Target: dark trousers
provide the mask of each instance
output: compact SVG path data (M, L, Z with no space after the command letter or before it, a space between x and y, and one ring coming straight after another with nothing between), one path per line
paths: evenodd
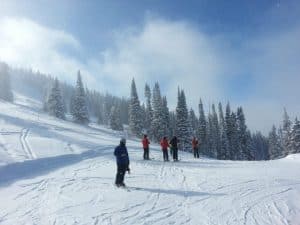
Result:
M174 148L172 149L173 153L173 160L176 161L178 160L178 148Z
M127 165L119 164L117 166L117 171L115 184L123 184L124 182L124 177L128 167Z
M168 155L168 151L169 150L165 149L161 151L163 151L163 157L164 161L168 161L169 160Z
M194 158L199 158L199 149L197 148L192 149L194 150Z
M144 148L144 157L143 155L144 160L149 160L149 148Z

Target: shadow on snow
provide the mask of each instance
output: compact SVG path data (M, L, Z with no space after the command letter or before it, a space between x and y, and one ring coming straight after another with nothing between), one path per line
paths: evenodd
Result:
M84 160L95 158L101 156L108 155L112 155L112 151L113 147L108 145L107 147L99 149L90 150L79 154L70 154L51 157L35 159L36 160L28 160L26 161L13 163L0 167L0 186L7 186L21 179L26 179L33 178L37 176L45 174L57 169L70 165L75 164Z
M180 190L164 189L152 188L134 187L129 187L129 189L133 189L137 191L143 191L148 192L161 194L176 195L184 197L210 196L223 196L226 194L218 193L213 193L215 194L205 192L191 191Z

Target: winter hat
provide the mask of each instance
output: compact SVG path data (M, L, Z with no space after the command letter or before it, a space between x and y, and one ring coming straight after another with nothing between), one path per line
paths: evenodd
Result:
M120 140L120 144L121 143L125 145L126 143L126 139L122 137Z

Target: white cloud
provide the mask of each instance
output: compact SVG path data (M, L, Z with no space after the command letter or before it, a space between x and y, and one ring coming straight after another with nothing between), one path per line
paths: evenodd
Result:
M201 96L207 105L220 100L224 103L232 97L240 95L234 91L230 94L224 84L236 74L250 74L254 77L250 85L252 92L247 95L247 99L242 99L236 102L230 101L234 107L240 105L244 106L250 129L268 131L273 123L277 124L281 121L282 110L285 105L292 116L296 116L300 111L298 86L300 82L300 65L298 61L300 57L300 47L298 43L300 36L300 29L283 32L278 35L270 35L245 41L240 47L229 46L226 36L221 38L205 34L188 22L182 21L171 21L148 17L142 27L125 29L116 31L112 44L97 56L86 59L84 63L75 56L84 54L84 48L74 36L66 32L46 27L27 19L9 18L0 20L0 59L15 66L29 67L75 82L76 70L80 69L88 86L102 91L106 91L121 96L129 96L131 78L135 77L139 91L139 97L143 97L143 89L145 82L152 84L156 81L160 82L163 94L167 95L172 110L176 104L177 86L184 88L190 105L197 111L197 104ZM67 54L66 49L70 50L75 54Z
M196 28L185 22L174 22L157 19L148 19L145 24L142 30L133 32L123 31L116 33L116 46L104 52L104 56L100 68L102 76L110 76L112 79L120 81L119 85L127 85L129 80L134 76L140 89L141 96L145 82L153 83L158 80L162 87L164 94L167 94L168 98L173 106L176 101L177 96L177 87L179 86L185 89L189 102L196 106L200 98L200 96L208 100L218 99L221 95L222 91L218 86L216 80L226 71L227 59L221 57L223 49L215 47L221 42L214 44L213 38L207 36L197 30ZM128 93L128 90L121 87L116 89L124 94Z
M65 54L63 50L68 48L78 53L82 50L79 41L74 37L72 35L60 30L51 29L38 24L30 20L22 18L4 18L0 20L0 60L4 61L13 66L29 68L66 79L70 79L75 80L78 69L82 69L86 73L85 75L91 84L95 79L86 70L84 65L74 57L71 57Z

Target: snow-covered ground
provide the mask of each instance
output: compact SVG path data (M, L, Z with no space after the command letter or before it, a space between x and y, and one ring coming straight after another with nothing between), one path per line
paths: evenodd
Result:
M126 175L125 181L129 189L119 189L113 186L116 168L112 150L119 141L121 135L103 127L94 126L86 127L55 119L44 114L39 109L40 103L22 96L17 96L16 104L0 102L0 225L38 224L96 224L102 225L109 224L174 224L217 225L222 224L235 225L300 225L300 155L291 155L284 159L264 162L246 162L220 161L202 158L194 159L191 154L180 153L181 162L162 162L162 156L158 146L152 146L150 154L153 159L149 161L143 161L140 141L130 139L127 143L131 160L131 174Z

